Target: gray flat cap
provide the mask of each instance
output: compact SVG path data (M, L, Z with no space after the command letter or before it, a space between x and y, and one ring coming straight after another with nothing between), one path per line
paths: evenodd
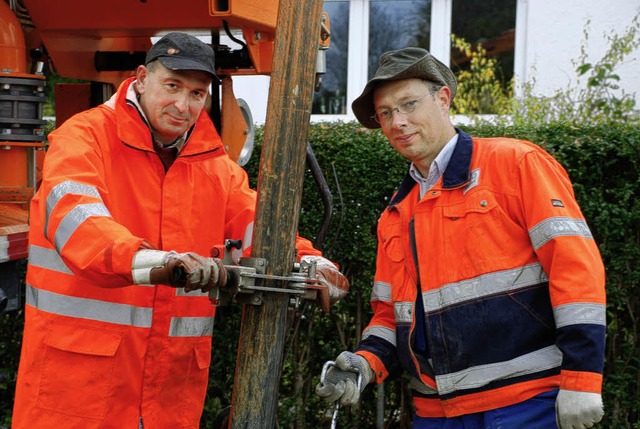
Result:
M352 109L359 122L364 126L372 129L381 127L372 117L375 112L373 102L373 91L379 82L416 78L422 79L446 86L451 90L451 100L455 97L457 86L456 78L451 69L435 58L426 49L415 47L408 47L397 50L389 51L382 54L379 61L379 66L374 76L366 85L361 95L352 102Z

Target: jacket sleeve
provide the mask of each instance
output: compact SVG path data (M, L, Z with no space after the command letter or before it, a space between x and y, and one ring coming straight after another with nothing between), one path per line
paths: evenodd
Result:
M563 354L561 388L580 391L601 392L606 322L605 273L598 247L574 196L572 185L564 168L546 152L534 151L526 154L520 164L521 195L525 220L534 250L548 277L550 294L556 326L556 343Z
M362 339L355 352L362 355L368 362L376 376L376 382L380 383L390 376L396 375L400 370L396 350L396 323L391 289L392 279L392 267L383 249L380 231L378 228L378 246L376 262L376 271L370 299L373 312L373 316L363 333Z
M144 239L132 235L128 229L114 220L103 199L108 192L105 185L101 150L90 128L82 117L69 119L61 128L49 134L49 145L43 168L43 179L39 188L39 219L43 220L41 227L45 236L52 244L68 266L76 274L103 287L117 287L131 284L131 260Z

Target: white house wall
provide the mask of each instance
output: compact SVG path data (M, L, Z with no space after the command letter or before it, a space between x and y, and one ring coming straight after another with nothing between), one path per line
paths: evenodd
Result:
M596 63L605 53L608 46L606 35L613 31L620 35L632 24L633 17L640 13L640 0L609 0L605 2L598 0L519 0L516 23L516 46L514 71L518 85L524 82L536 83L533 88L536 94L551 95L557 90L576 85L575 66L571 63L579 58L581 46L584 40L584 29L588 28L587 54L589 62ZM620 86L628 93L635 93L639 104L640 74L640 50L635 50L618 70L621 79Z

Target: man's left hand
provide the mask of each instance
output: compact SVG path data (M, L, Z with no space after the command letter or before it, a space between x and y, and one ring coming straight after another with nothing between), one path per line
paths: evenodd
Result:
M320 305L323 311L327 313L330 311L330 305L342 299L348 293L349 287L349 282L346 278L331 261L321 256L306 255L301 257L301 262L311 263L315 262L316 266L316 273L319 284L317 301Z
M590 428L601 420L604 414L603 404L601 395L597 393L589 392L576 391L560 389L556 401L556 419L560 429L581 429Z

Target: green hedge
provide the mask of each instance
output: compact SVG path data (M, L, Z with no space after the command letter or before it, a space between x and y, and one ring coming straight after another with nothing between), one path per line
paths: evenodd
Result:
M296 310L288 336L280 391L278 416L280 428L304 428L329 427L331 408L316 398L314 391L324 361L335 358L340 351L354 348L371 315L368 301L375 266L376 222L407 168L407 162L392 150L380 132L367 130L354 123L337 123L312 124L309 140L331 189L334 205L330 227L323 249L327 257L339 263L351 282L351 293L326 315L310 303ZM557 158L566 168L574 184L576 195L599 246L607 269L608 321L607 351L604 383L605 419L598 427L610 429L640 429L640 354L638 339L640 315L640 300L637 288L640 281L640 170L640 129L622 123L579 129L569 125L549 125L539 129L514 128L486 125L463 128L474 136L511 136L539 143ZM240 322L240 305L221 307L216 318L210 384L202 424L202 428L215 428L214 420L222 408L230 403ZM9 334L21 329L22 313L10 313L0 318L0 426L9 422L19 336ZM404 378L384 383L385 428L410 428L411 403ZM323 204L314 181L308 171L305 181L299 230L301 235L313 240L321 224ZM377 390L369 386L359 406L341 409L338 427L375 428ZM247 168L255 188L260 144Z

